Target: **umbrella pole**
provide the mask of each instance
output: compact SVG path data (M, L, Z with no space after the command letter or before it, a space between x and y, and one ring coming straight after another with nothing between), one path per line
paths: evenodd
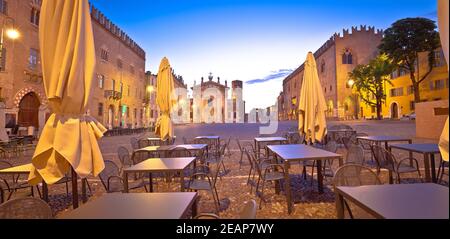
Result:
M73 208L75 209L79 207L78 194L78 187L77 182L78 176L74 169L72 168L71 167L71 171L72 177L71 175L72 181L72 190Z

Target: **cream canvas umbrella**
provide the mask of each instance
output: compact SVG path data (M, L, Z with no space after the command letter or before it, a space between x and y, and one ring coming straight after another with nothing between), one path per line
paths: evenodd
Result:
M97 176L104 168L104 162L97 141L102 136L106 129L93 118L85 114L89 102L95 64L95 54L93 34L88 0L73 0L69 1L51 0L44 0L42 4L39 35L44 86L47 98L53 113L46 123L32 159L33 169L29 176L29 184L36 185L44 180L48 184L54 184L72 170L72 183L76 185L77 175L84 178L91 174ZM74 201L74 208L78 204L78 200ZM72 194L77 198L77 191ZM77 190L75 186L72 190Z
M156 100L160 110L161 114L158 118L156 124L155 133L163 140L168 140L172 139L174 135L173 131L173 127L170 115L174 103L172 99L172 94L174 90L174 86L172 70L168 59L165 56L161 61L157 77L157 98Z
M441 43L445 57L447 62L449 62L449 0L438 0L438 21ZM449 162L449 119L448 117L440 138L439 145L442 157L445 161Z
M327 107L318 75L316 62L312 53L313 52L309 52L304 66L304 73L300 95L299 108L299 130L300 134L304 135L306 142L313 143L322 141L327 131L326 126L326 116L325 114Z

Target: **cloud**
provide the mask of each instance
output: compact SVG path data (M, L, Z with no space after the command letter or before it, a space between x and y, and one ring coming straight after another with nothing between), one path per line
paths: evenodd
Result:
M294 71L291 69L281 69L277 71L273 71L268 75L263 78L259 79L250 80L245 83L247 84L258 84L281 78L285 77L292 73Z

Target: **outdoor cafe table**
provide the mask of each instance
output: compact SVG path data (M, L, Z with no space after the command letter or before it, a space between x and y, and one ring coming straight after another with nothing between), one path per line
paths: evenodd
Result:
M282 143L287 141L287 139L283 137L256 137L258 138L254 138L256 152L258 152L257 157L259 157L260 147L261 143Z
M176 148L184 148L191 152L196 152L206 150L208 145L206 144L185 144L183 145L170 145L154 146L150 146L135 150L134 152L144 152L142 151L149 152L164 152L165 155L168 156L168 153L172 150Z
M0 175L21 175L19 174L25 175L29 175L31 171L32 167L32 164L24 164L26 165L22 165L4 169L0 170ZM44 180L42 183L43 197L43 201L44 199L47 203L49 201L48 196L48 187Z
M348 137L356 134L357 133L356 130L350 129L328 129L327 132L330 136L331 138L335 140L341 138L340 136L343 135L344 137Z
M360 136L362 137L357 137L357 140L363 140L367 141L372 142L379 145L382 143L386 144L385 145L385 149L388 150L389 150L389 142L408 142L408 144L412 144L412 139L404 137L392 136Z
M150 192L153 192L152 173L173 173L180 172L181 192L185 191L184 184L184 170L188 168L192 163L195 163L195 157L186 157L184 158L151 158L123 170L124 182L124 192L128 194L128 174L135 173L148 173L150 182Z
M197 140L206 140L212 142L213 142L213 143L216 148L216 152L219 152L220 142L220 136L198 136L194 138ZM207 154L208 152L209 148L208 150L207 148Z
M436 169L435 164L435 154L440 154L439 146L436 144L395 144L390 146L391 149L395 149L404 150L410 152L422 154L424 156L425 176L426 181L429 182L437 183ZM430 170L431 172L431 178L430 175ZM430 161L431 163L431 168L430 165Z
M292 211L291 191L289 179L289 171L290 165L294 162L299 162L313 160L317 161L318 187L319 192L323 194L323 183L322 164L322 160L328 160L339 159L339 166L343 166L343 159L341 155L330 152L320 149L315 148L307 145L296 144L294 145L270 145L266 147L275 154L275 156L279 158L284 161L285 179L286 197L287 195L288 212L291 213Z
M436 184L395 184L391 185L377 185L353 187L335 187L337 216L340 220L344 218L344 199L349 201L355 204L378 219L449 219L449 191L448 187L443 186Z
M149 143L147 144L153 145L157 145L155 144L161 145L161 143L165 142L167 142L160 139L162 138L155 137L152 137L148 138L143 139L145 140ZM176 139L176 136L174 136L173 139Z
M197 210L197 192L186 192L184 193L153 193L149 194L137 193L121 193L107 194L72 211L61 216L60 219L181 219L186 217L190 207L192 209L192 213L194 217Z

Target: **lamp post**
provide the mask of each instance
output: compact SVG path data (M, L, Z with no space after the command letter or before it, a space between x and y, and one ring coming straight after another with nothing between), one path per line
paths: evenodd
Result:
M15 40L19 38L20 37L20 33L14 26L14 19L10 17L6 16L5 16L1 30L0 41L0 71L5 70L1 68L3 67L1 63L4 59L3 60L4 51L3 53L4 47L4 41L5 35L6 33L6 37L12 40ZM5 29L5 25L6 27L8 23L10 20L12 27L8 28Z

